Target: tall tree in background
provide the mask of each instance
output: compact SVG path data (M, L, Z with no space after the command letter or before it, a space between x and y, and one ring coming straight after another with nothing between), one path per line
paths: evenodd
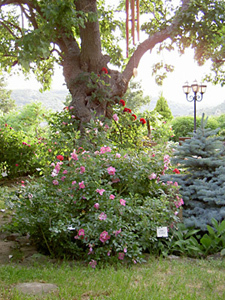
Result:
M126 103L126 106L129 108L133 111L137 110L141 108L141 106L149 104L151 100L149 96L144 96L144 95L141 84L140 82L136 82L132 80L131 80L129 84L128 88L123 98Z
M164 98L163 93L161 93L159 99L157 101L156 106L154 110L160 114L161 115L161 119L165 121L169 121L173 119L173 116L171 111L169 107L166 99Z
M7 90L6 88L6 84L3 77L0 77L0 111L2 111L4 113L8 113L8 112L16 107L15 101L12 99L11 98L11 91Z
M181 54L189 46L195 48L195 58L201 65L211 58L216 71L215 82L224 83L224 50L225 42L224 38L225 2L218 0L182 0L179 5L173 7L173 1L167 0L160 0L154 1L144 0L140 1L140 13L148 16L148 22L142 25L142 29L148 36L130 53L130 57L126 60L123 59L122 52L118 45L120 40L125 40L125 22L121 22L125 8L125 1L120 1L118 8L107 6L104 0L0 0L0 63L2 69L11 72L14 66L19 66L24 73L33 71L45 90L49 87L54 70L54 62L62 66L66 85L72 96L72 103L76 116L80 121L80 129L84 128L86 122L90 120L95 110L96 115L111 116L111 104L119 101L126 91L134 69L138 67L140 60L145 53L157 46L159 51L166 49L172 50L176 44ZM112 65L120 67L120 71L112 70ZM164 65L166 72L170 66ZM120 30L121 36L117 35Z

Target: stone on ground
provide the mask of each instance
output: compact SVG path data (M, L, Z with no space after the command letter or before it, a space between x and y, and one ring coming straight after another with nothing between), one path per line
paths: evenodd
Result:
M36 295L40 295L48 293L53 291L57 289L58 287L54 284L45 283L35 282L31 282L29 283L21 283L16 285L15 288L19 291L24 294Z

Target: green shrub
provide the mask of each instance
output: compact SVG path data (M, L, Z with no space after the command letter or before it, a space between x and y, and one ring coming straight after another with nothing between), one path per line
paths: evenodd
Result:
M2 177L6 176L10 178L21 176L29 174L33 174L38 171L35 170L40 167L40 165L36 158L38 147L37 139L32 138L30 139L26 136L24 132L17 132L11 127L6 123L5 126L0 129L0 173Z
M184 116L186 117L181 116L183 117L177 117L171 121L171 124L174 132L174 136L172 139L172 140L177 142L179 141L179 137L191 137L191 133L193 132L194 128L194 121L193 117L189 116ZM208 118L208 120L206 128L210 128L214 130L218 128L219 127L219 123L216 118ZM200 127L201 125L201 117L197 117L196 120L196 128Z
M157 227L166 226L171 226L178 221L177 213L181 204L177 184L170 182L163 184L160 180L160 176L169 166L170 161L168 155L164 155L160 152L141 152L137 155L135 151L118 153L110 148L105 146L94 152L79 149L73 151L67 161L62 155L58 156L56 161L50 166L46 175L37 182L24 187L9 202L15 211L14 224L18 230L29 233L31 238L40 250L59 257L65 256L86 259L92 262L116 259L122 260L127 259L135 262L140 261L144 251L150 252L155 251L154 245L157 241L156 232Z

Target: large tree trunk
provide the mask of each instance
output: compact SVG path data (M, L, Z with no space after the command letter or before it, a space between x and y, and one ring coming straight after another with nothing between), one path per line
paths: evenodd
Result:
M63 53L63 72L65 79L66 85L72 96L71 107L73 105L76 118L80 120L80 130L83 131L86 123L90 121L94 112L95 112L96 116L111 117L111 107L112 103L117 101L126 91L128 82L124 76L120 73L118 71L110 70L107 65L110 60L109 55L102 55L101 48L101 43L98 20L95 22L86 22L84 28L80 27L81 48L80 49L72 34L70 38L67 34L62 33L62 38L57 41ZM85 12L94 12L97 16L97 7L96 0L76 0L75 2L77 10ZM103 70L105 67L108 73L107 75ZM107 89L104 83L108 84Z
M107 65L110 60L110 56L102 54L101 47L101 42L98 19L94 22L86 22L84 27L80 27L80 31L81 45L79 46L73 35L69 36L67 32L62 32L61 37L57 42L63 54L62 59L63 71L67 87L72 96L71 104L74 108L74 113L80 121L80 131L84 131L85 124L91 120L93 113L97 116L111 117L112 113L111 108L112 104L118 102L127 90L128 84L133 74L133 69L138 67L141 58L147 51L152 49L156 44L160 43L168 38L176 27L179 27L179 19L182 11L187 9L190 0L184 0L182 8L172 24L161 31L154 34L139 45L130 59L126 67L122 73L114 70L110 70ZM85 12L86 13L91 12L97 15L97 0L75 0L76 10ZM108 75L103 71L103 67L107 69ZM108 84L107 88L103 81Z

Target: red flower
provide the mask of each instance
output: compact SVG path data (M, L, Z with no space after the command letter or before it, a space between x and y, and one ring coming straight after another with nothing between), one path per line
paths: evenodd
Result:
M121 106L125 106L125 102L122 98L119 102L121 104L123 105Z
M63 159L65 158L61 155L57 155L59 156L55 157L61 161L65 160Z
M134 114L131 115L134 117L134 122L137 118L138 117Z
M64 106L64 110L69 110L69 107L67 105L65 108Z
M146 120L144 118L140 118L140 122L143 124L146 124Z
M16 167L20 166L18 165L20 164L15 164Z
M125 107L123 111L124 112L132 113L130 112L132 112L131 109Z
M174 173L179 174L180 174L180 172L176 167L173 171Z
M108 72L107 68L103 67L102 69L102 73L103 72L106 74L108 74Z

